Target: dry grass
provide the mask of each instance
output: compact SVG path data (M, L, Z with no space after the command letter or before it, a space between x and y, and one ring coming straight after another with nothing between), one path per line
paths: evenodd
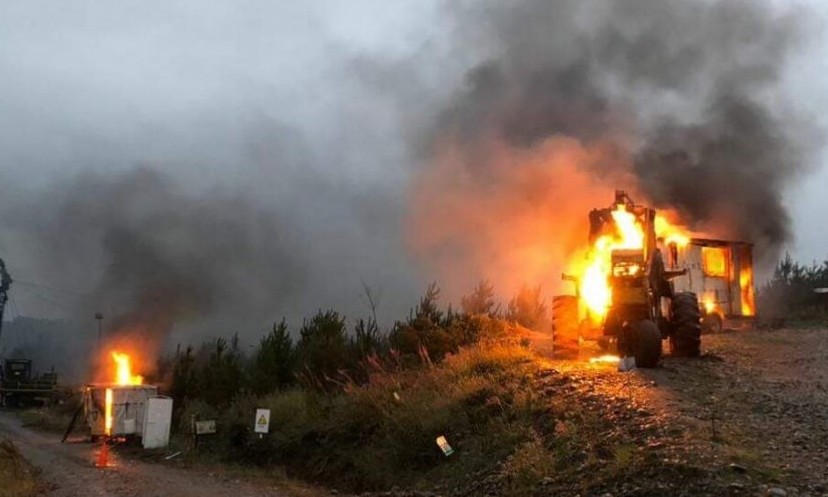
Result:
M24 460L14 445L9 441L0 442L0 497L27 497L37 495L39 490L37 480L37 470Z
M188 420L191 414L216 417L220 431L194 460L230 461L286 470L276 476L326 483L347 491L386 490L395 487L443 492L452 488L469 489L468 496L491 490L489 483L481 483L481 475L491 475L500 494L517 497L535 494L544 480L586 486L639 470L644 462L630 441L610 439L604 405L582 406L578 392L538 383L546 364L524 347L514 344L487 343L467 348L437 364L409 370L377 367L366 385L348 385L343 394L329 395L301 390L289 390L261 397L239 396L229 408L218 412L198 403L191 403L186 410ZM250 414L257 406L271 409L271 432L261 439L250 435ZM456 452L448 458L441 452L434 440L442 434Z

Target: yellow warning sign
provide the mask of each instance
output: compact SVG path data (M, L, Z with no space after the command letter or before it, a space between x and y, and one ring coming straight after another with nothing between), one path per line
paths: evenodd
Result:
M255 419L254 432L259 433L268 433L269 431L270 409L257 409L256 412Z

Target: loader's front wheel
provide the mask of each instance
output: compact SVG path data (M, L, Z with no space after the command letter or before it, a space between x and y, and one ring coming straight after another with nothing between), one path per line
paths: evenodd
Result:
M696 293L686 292L674 294L671 305L672 325L673 331L670 337L673 355L681 357L696 357L700 355L701 332L701 315Z
M652 368L657 366L661 356L662 344L662 339L661 334L654 322L650 320L642 320L636 322L631 325L631 340L630 347L636 362L636 367L647 368Z
M561 296L553 296L552 301L552 322L553 344L553 353L556 358L563 358L570 359L577 358L579 354L579 333L578 302L577 297L569 295L563 295Z

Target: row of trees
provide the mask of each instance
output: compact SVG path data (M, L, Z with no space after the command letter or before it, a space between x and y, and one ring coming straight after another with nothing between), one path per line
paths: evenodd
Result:
M220 338L204 344L197 350L190 347L161 362L161 372L169 375L173 395L179 402L196 397L216 406L229 402L237 393L244 391L259 395L298 385L319 390L337 389L347 384L364 382L372 370L405 367L439 360L462 347L486 339L500 339L515 335L513 327L519 326L538 331L547 331L551 327L549 310L539 287L524 287L504 306L497 302L493 286L486 280L461 299L459 311L449 305L445 310L439 306L440 288L432 282L405 320L397 321L388 332L381 331L376 319L374 300L369 288L365 288L373 313L368 319L359 319L349 327L344 316L333 310L321 311L303 322L297 333L293 334L284 320L275 324L249 357L240 349L238 337L227 339ZM828 296L813 292L817 288L828 288L828 261L821 264L802 265L787 255L778 264L771 279L758 290L758 310L763 319L771 320L790 317L809 318L826 315Z
M771 279L760 288L758 296L758 311L763 318L773 320L791 317L808 319L824 315L826 311L826 299L828 295L816 293L815 289L828 288L828 260L821 264L813 263L809 265L801 264L793 260L789 253L784 258L778 263Z
M457 352L458 348L485 340L503 340L516 336L513 332L516 326L542 331L549 329L549 314L540 288L525 287L513 297L505 308L496 302L494 289L488 281L482 281L469 295L462 297L459 311L449 306L444 310L439 306L440 288L433 282L405 320L396 322L389 332L381 331L374 313L367 319L359 319L349 328L344 316L333 310L321 311L305 320L294 336L285 320L274 324L249 357L241 348L238 335L229 339L219 338L203 344L197 349L188 347L161 361L159 372L168 376L172 395L180 407L189 399L200 399L216 407L226 406L240 391L260 395L298 385L310 389L329 391L354 383L365 382L372 370L409 367L440 360L448 354ZM372 294L366 288L368 299L374 309Z

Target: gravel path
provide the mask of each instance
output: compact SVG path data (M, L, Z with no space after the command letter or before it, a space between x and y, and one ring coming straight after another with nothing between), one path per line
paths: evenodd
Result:
M589 367L576 363L558 365L558 369L586 384L587 391L594 391L604 399L626 399L644 415L631 422L651 426L651 434L638 443L649 447L662 463L687 465L700 470L692 479L678 486L687 490L686 495L761 495L828 496L828 329L786 329L746 331L703 336L703 357L695 359L665 357L658 368L619 374L609 367ZM637 495L653 493L648 491L619 491L615 495ZM646 487L648 482L636 482L641 487Z
M717 425L714 448L719 456L737 459L749 470L756 468L756 478L763 476L789 486L789 494L828 495L828 329L801 330L789 329L774 331L756 331L707 336L703 339L706 355L698 368L686 363L666 361L660 374L668 385L680 411L686 418L711 431L714 420Z
M231 479L217 474L169 467L159 464L151 464L119 457L110 451L111 468L101 469L94 467L93 463L99 448L89 443L77 441L61 444L59 435L39 433L23 427L15 414L10 412L0 412L0 437L11 439L26 459L41 469L48 496L59 497L94 496L123 497L179 496L184 497L220 497L230 495L237 497L284 497L301 495L301 492L288 492L265 485ZM313 492L304 495L318 495Z

